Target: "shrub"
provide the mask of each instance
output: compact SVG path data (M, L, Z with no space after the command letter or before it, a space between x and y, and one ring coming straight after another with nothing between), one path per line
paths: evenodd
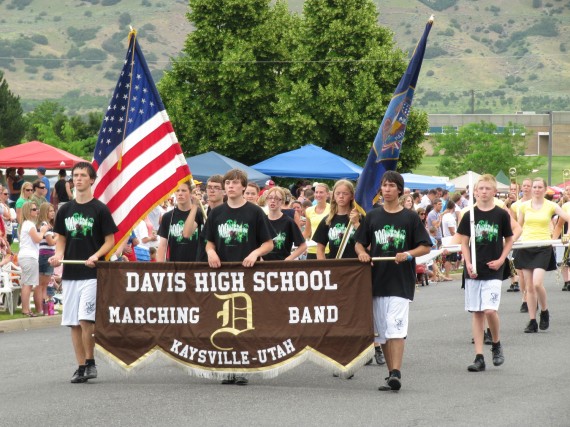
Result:
M6 5L7 10L8 9L15 9L22 10L26 8L32 1L33 0L12 0L11 3Z
M49 43L47 38L45 35L35 34L31 36L31 39L34 43L42 45L48 45Z
M85 42L96 38L97 32L99 31L99 27L95 28L83 28L67 27L67 33L74 43L75 43L79 46L85 45Z
M131 15L127 12L123 12L125 13L121 13L118 20L121 27L121 28L126 26L130 24L132 21Z
M494 32L498 34L502 34L504 30L502 25L498 23L493 23L495 24L490 24L488 27L489 30Z
M425 53L424 57L427 59L432 59L440 56L444 56L448 54L446 50L439 46L434 46L432 47L427 47Z

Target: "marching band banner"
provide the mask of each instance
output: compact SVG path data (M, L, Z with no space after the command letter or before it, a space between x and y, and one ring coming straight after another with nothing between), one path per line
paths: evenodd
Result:
M95 336L98 353L111 359L128 372L159 355L164 355L195 375L218 379L230 373L259 374L263 377L273 377L307 359L329 367L342 376L349 376L371 356L373 338L371 276L371 266L354 260L332 260L328 261L260 262L253 268L245 268L239 263L226 263L219 269L210 269L206 263L148 263L98 262L98 285Z

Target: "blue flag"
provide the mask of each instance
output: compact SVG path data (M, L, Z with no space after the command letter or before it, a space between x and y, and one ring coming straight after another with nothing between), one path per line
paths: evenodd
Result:
M378 192L383 174L388 170L395 170L399 156L416 85L423 61L428 35L434 22L431 17L427 24L423 35L418 43L408 66L397 87L384 116L365 165L357 184L355 199L358 206L363 213L370 211L378 198Z

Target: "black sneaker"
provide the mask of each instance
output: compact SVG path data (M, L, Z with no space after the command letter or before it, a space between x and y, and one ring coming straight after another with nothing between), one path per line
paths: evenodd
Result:
M385 384L382 385L378 387L378 390L383 391L391 391L392 389L390 385L388 383L389 377L386 377L385 380Z
M367 366L371 364L374 358L370 358L365 364L365 366Z
M84 375L86 379L92 379L97 378L97 370L96 365L87 365L85 369L85 371Z
M520 288L518 282L515 282L513 288L513 290L511 291L515 292L519 292L520 290Z
M514 284L515 283L511 284L509 288L508 287L507 292L514 292Z
M396 391L400 390L401 386L401 378L391 373L387 381L387 385L390 386L391 390Z
M382 350L383 349L379 346L377 347L375 347L375 359L377 364L379 365L383 365L386 363L385 360Z
M72 377L70 382L73 383L83 383L87 381L89 379L85 377L85 371L81 369L77 369L74 373Z
M568 288L570 284L569 282L565 282L563 286L562 291L568 291Z
M246 377L242 376L237 376L236 374L235 379L235 384L238 385L244 386L248 384L248 380Z
M502 345L498 344L500 345L495 346L491 349L493 357L493 362L494 366L499 366L503 364L505 359L504 356L503 352Z
M226 378L222 380L221 384L225 385L234 384L236 383L236 376L232 374L231 374L226 377Z
M526 301L522 303L520 308L520 312L523 313L528 313L528 306Z
M487 331L484 331L484 344L487 345L492 345L493 341L492 339L492 335L490 329L487 329Z
M486 367L485 363L484 358L478 357L476 357L474 363L468 366L468 368L467 368L469 372L478 372L485 371Z
M526 328L524 330L525 333L536 333L538 330L538 325L535 319L531 319L528 324Z
M542 330L547 330L549 327L549 311L547 310L540 312L540 318L539 329Z

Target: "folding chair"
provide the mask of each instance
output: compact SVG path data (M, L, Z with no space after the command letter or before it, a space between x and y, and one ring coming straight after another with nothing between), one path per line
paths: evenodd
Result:
M3 306L4 304L5 309L9 311L10 315L13 315L14 309L17 305L21 290L19 282L21 274L21 268L10 262L3 266L0 272L0 295L4 301Z

